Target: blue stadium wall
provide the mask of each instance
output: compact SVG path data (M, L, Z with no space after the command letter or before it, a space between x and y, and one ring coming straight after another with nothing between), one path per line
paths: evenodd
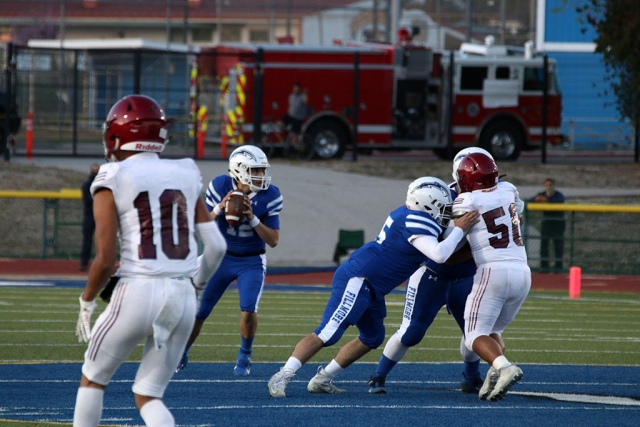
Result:
M538 35L537 45L551 57L557 60L560 85L563 95L563 133L569 135L572 121L578 130L574 142L577 148L597 148L620 139L619 143L630 143L630 129L628 124L621 122L615 106L615 97L610 94L609 85L605 81L605 70L601 55L593 52L593 42L597 36L593 28L581 24L575 6L584 2L580 0L538 0L539 4L538 12L543 14L537 22L543 23L544 28L538 28L542 33Z

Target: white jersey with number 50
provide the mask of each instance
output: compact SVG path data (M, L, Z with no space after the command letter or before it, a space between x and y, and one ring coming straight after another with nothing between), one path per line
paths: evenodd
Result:
M524 203L520 199L516 187L507 182L500 182L494 187L461 194L455 200L453 206L453 213L478 210L480 214L480 221L468 230L466 238L469 242L476 265L492 262L512 261L527 262L527 258L520 227L520 217L524 208Z
M197 269L197 244L194 236L195 208L202 186L200 171L191 159L172 160L159 158L156 153L138 153L120 162L102 165L91 187L92 196L101 188L109 188L113 193L119 220L120 266L116 274L121 277L151 276L164 277L191 277Z

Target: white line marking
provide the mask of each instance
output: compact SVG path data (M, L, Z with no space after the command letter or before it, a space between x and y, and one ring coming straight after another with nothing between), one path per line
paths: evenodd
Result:
M611 405L636 406L640 406L640 401L629 398L612 396L603 396L580 394L550 393L536 392L520 392L515 391L508 394L516 394L525 396L544 397L560 401L583 403L589 403Z
M54 287L54 283L50 282L32 282L12 281L0 281L0 287Z

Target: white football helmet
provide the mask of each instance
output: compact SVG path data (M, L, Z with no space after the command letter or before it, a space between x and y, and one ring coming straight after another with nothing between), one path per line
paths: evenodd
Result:
M433 177L423 177L417 179L410 184L408 188L406 203L409 208L422 211L428 213L443 227L447 226L451 217L451 212L452 200L450 190L446 184L440 179Z
M271 178L269 174L270 165L264 152L258 147L251 145L243 145L234 150L229 157L229 174L236 182L248 185L253 192L265 190L270 186Z
M486 150L482 148L478 147L470 147L462 150L457 153L454 158L453 163L453 170L452 175L454 180L458 183L458 176L457 171L461 161L465 157L470 154L479 153L484 154L493 160L494 160L491 154Z

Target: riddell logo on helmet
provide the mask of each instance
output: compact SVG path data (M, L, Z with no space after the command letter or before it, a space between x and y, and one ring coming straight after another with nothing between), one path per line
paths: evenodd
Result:
M160 144L144 143L136 143L135 148L136 151L162 151L162 145Z

